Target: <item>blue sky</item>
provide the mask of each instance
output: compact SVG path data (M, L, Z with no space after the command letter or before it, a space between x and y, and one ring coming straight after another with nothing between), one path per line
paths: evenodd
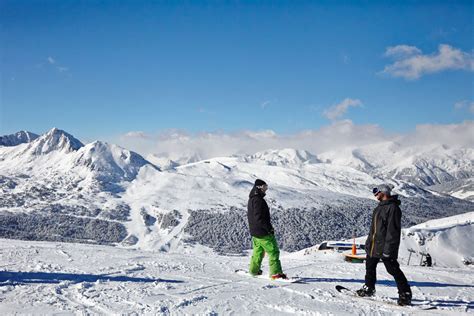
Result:
M340 120L349 119L356 125L375 124L388 131L401 132L413 130L417 124L456 124L473 118L473 6L471 1L429 2L394 4L342 2L232 2L216 4L195 1L170 3L131 1L0 1L1 39L1 86L0 135L26 129L40 134L53 127L63 128L81 139L105 138L133 131L153 133L171 129L184 130L193 133L204 131L272 130L284 134L319 129Z

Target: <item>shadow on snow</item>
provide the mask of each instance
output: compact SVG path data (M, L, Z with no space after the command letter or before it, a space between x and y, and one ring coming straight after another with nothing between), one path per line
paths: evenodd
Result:
M431 305L438 307L464 307L467 309L473 309L474 307L474 302L472 301L465 301L457 300L459 301L454 301L439 299L435 299L430 302L430 306ZM420 300L414 299L411 301L415 303L417 302L422 303L427 301L425 300ZM392 299L396 300L396 297Z
M104 281L111 282L130 282L149 283L153 282L174 283L183 283L183 281L177 280L170 280L158 278L157 279L149 278L132 277L124 276L110 276L110 274L103 274L99 275L87 274L60 273L42 272L22 272L0 271L0 286L5 285L12 285L32 283L59 283L65 281L70 281L75 283Z
M335 283L353 283L364 284L366 280L360 279L353 279L331 278L321 278L305 277L301 277L301 281L305 283L314 283L318 282ZM445 283L431 282L417 281L409 280L409 284L412 286L423 287L460 287L473 288L474 285L468 284L453 284ZM381 285L397 287L395 281L391 280L377 280L377 285Z
M434 299L435 300L429 300L429 305L440 307L464 307L468 309L474 309L474 302L470 301ZM331 278L321 278L305 277L301 277L301 283L314 283L318 282L329 283L356 283L361 285L365 283L365 281L361 279L353 279ZM417 281L413 281L413 280L408 282L411 286L424 287L459 287L470 288L474 287L474 285L468 284L455 284ZM396 287L395 281L391 280L378 280L377 283L379 285L383 285L387 286ZM427 301L425 300L413 299L412 302L421 304ZM390 298L396 302L397 298Z

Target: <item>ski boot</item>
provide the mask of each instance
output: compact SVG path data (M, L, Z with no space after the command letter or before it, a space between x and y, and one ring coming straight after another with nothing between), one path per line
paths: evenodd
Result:
M250 273L252 276L259 276L263 274L263 272L260 268L257 273L254 274Z
M370 288L368 287L364 284L361 289L355 291L358 296L365 297L370 297L374 295L376 291L375 288Z
M287 279L289 278L285 275L287 274L281 273L277 273L279 274L275 274L271 276L272 281L273 280L278 279Z
M409 291L407 292L405 292L399 293L399 297L397 302L399 306L411 305L412 295L413 294Z

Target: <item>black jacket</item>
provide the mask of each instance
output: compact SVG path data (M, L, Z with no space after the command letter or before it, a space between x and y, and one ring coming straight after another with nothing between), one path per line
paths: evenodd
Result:
M396 194L388 200L380 202L373 212L371 226L365 246L366 251L368 256L376 258L389 258L396 259L398 256L398 252L400 243L401 229L401 211L399 206L401 203Z
M269 208L264 198L265 194L260 190L254 186L249 195L248 206L248 213L247 213L249 225L250 232L251 236L260 237L275 233L271 224L270 219L270 215Z

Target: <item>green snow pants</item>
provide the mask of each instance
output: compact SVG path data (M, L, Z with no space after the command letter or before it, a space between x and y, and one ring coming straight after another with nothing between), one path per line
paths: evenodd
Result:
M258 273L260 269L262 261L264 257L265 253L267 253L269 260L270 276L276 274L282 273L281 263L279 257L280 252L278 246L275 236L272 234L267 236L257 237L252 237L253 253L251 259L249 270L249 273L254 275Z

